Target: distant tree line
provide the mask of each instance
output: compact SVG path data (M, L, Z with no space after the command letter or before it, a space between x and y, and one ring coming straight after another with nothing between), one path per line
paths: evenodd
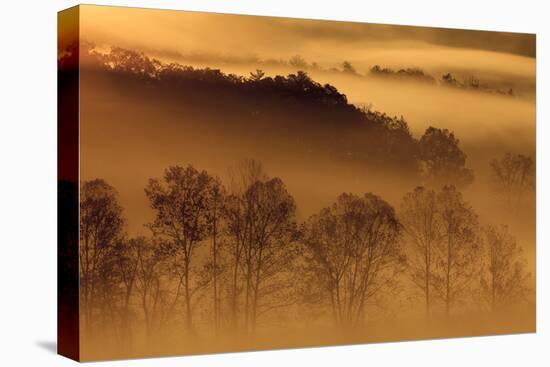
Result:
M477 78L473 76L466 77L461 81L457 80L451 73L447 73L441 76L440 82L442 85L450 87L462 89L479 91L489 93L494 93L507 96L514 97L515 95L513 88L504 89L496 88L491 88L487 83L483 83Z
M384 77L400 80L407 80L421 82L433 85L438 85L460 89L478 91L489 93L495 93L500 95L515 96L515 94L512 88L510 88L503 90L499 88L492 88L486 83L481 83L479 79L473 76L466 77L461 81L450 73L443 74L439 80L419 68L407 68L396 70L389 68L376 65L370 69L371 76Z
M379 76L397 78L407 79L414 80L422 82L429 84L436 84L436 79L432 76L426 73L422 70L418 68L408 68L396 70L389 68L376 65L370 69L370 73L375 76Z

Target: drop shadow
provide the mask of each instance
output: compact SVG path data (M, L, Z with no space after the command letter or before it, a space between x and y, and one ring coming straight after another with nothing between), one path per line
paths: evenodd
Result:
M57 354L57 345L56 341L37 341L36 344L37 345L47 351L54 354Z

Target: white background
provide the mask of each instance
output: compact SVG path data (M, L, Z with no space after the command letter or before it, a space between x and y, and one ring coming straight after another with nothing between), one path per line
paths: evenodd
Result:
M75 363L55 355L56 320L56 11L78 4L73 1L50 0L32 1L3 1L0 16L0 92L0 306L0 366L62 366ZM159 1L134 0L120 1L94 1L105 4L324 19L527 32L537 33L537 91L538 190L537 243L538 317L537 334L337 347L111 362L101 365L170 366L276 366L311 365L324 366L383 365L462 366L546 366L550 365L549 251L546 247L550 236L548 223L550 178L547 161L550 151L548 118L549 88L549 21L545 1L467 0L443 1L405 0L307 1L303 0Z

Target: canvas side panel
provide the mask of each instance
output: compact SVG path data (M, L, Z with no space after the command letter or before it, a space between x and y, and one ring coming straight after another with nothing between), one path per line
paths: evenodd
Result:
M58 194L58 303L57 346L59 354L75 360L80 359L79 324L79 184L79 27L79 6L58 12Z

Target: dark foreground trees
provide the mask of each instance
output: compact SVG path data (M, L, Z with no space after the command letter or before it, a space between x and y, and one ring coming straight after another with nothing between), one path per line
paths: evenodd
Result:
M296 254L295 243L298 237L295 215L296 206L293 198L288 192L283 182L278 178L269 179L257 161L246 161L238 169L235 177L236 185L232 194L227 197L223 215L230 249L228 259L230 266L229 296L230 300L230 321L234 328L238 325L240 314L242 324L245 330L254 330L260 316L274 309L291 304L290 286L292 265Z
M395 286L396 276L401 270L404 261L399 240L400 227L393 208L380 198L372 194L366 194L362 197L351 194L342 194L332 206L311 217L304 226L303 242L305 246L305 259L307 271L313 273L318 282L320 301L328 305L335 323L339 325L356 326L365 320L367 306L374 302L377 295L390 289Z
M96 326L106 327L110 324L115 322L118 318L114 300L118 293L118 283L116 279L117 273L115 251L117 245L123 238L123 226L122 209L118 202L118 195L114 188L101 179L97 179L82 183L80 191L80 300L83 312L83 322L86 330L91 334Z
M480 245L478 219L472 208L464 201L460 192L453 186L444 186L439 192L421 187L416 188L413 192L406 194L402 200L400 216L408 244L409 268L413 283L419 288L423 295L427 316L429 317L434 301L438 300L442 302L446 313L449 314L455 305L471 294L472 284L477 274L482 254Z
M145 192L155 213L155 218L150 227L154 235L166 240L167 245L171 251L171 255L179 259L181 280L184 291L186 328L193 330L193 307L192 303L195 290L192 283L191 274L191 268L196 249L208 236L211 226L211 205L217 198L220 182L204 171L200 172L191 166L185 168L178 166L171 166L166 170L162 181L155 179L151 179Z
M476 214L472 208L463 198L461 193L454 186L445 186L439 191L419 187L404 196L400 208L400 219L404 229L408 261L409 274L422 295L428 318L435 305L441 305L448 315L456 305L471 302L478 303L477 293L481 293L482 305L492 311L497 311L507 307L514 307L526 300L529 292L527 264L520 247L506 226L496 226L488 225L482 228Z
M297 226L295 222L295 202L279 178L268 178L258 161L245 161L233 175L236 183L228 195L219 180L191 166L185 168L176 166L167 168L163 180L150 180L146 192L155 213L155 220L149 225L155 238L162 243L162 252L176 272L177 296L180 286L184 307L186 330L194 331L195 296L210 296L213 328L218 330L228 325L233 328L254 329L260 317L272 310L289 304L292 299L289 294L292 264L296 254ZM142 285L140 291L143 297L147 287L156 286L154 282L143 280L150 271L140 275ZM156 264L157 257L148 254L148 268ZM208 242L210 246L207 252L201 250Z
M432 289L435 279L434 274L438 265L438 247L442 239L441 224L438 207L437 197L435 191L421 187L417 187L414 191L406 194L402 200L399 214L405 235L405 240L408 244L407 248L408 256L408 264L413 283L418 287L423 294L424 298L426 314L429 318L434 296Z
M401 293L408 279L419 289L427 317L437 312L450 315L457 305L481 305L494 312L524 302L529 294L529 276L520 248L505 227L487 227L481 231L478 216L454 186L444 186L438 190L419 187L404 196L397 213L388 202L370 192L361 196L349 193L340 195L334 204L323 209L298 226L296 216L296 202L281 179L268 177L260 161L246 160L233 169L227 190L219 179L193 167L170 166L161 180L151 179L145 191L154 213L150 236L130 238L124 234L124 222L116 191L103 180L83 181L81 189L81 313L85 334L116 342L119 349L131 348L139 331L150 344L167 332L198 337L203 333L254 333L264 325L304 309L314 318L318 317L345 329L364 327L376 315L375 310L408 298Z
M438 273L435 278L434 288L440 298L444 301L446 314L449 314L464 293L468 291L477 268L479 247L478 230L478 218L469 204L464 201L460 192L454 186L445 186L437 195L439 213L441 224L441 245L439 249Z

